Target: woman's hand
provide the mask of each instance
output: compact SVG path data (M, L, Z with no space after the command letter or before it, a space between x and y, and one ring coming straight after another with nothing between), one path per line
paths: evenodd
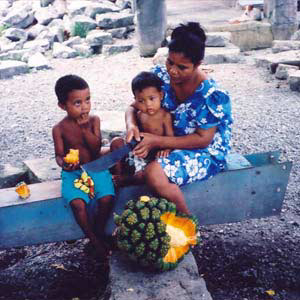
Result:
M140 137L140 132L138 126L134 125L132 125L127 129L126 138L126 142L129 143L132 139L134 137L136 141L140 142L141 138Z
M137 156L138 157L143 158L147 157L148 154L150 150L151 150L158 147L159 143L160 136L155 135L148 133L146 133L142 132L141 134L140 132L140 137L142 137L142 139L133 150L133 154Z

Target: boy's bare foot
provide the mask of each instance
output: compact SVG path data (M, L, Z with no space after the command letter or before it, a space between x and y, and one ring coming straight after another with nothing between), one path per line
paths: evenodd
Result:
M113 232L113 234L108 236L105 236L105 241L107 244L111 252L116 250L118 249L117 246L117 238L116 233ZM116 232L116 229L115 230Z
M92 239L94 240L90 240L86 247L86 252L91 255L96 257L98 261L99 259L102 261L108 261L109 256L111 255L111 251L109 247L101 240L101 241L97 239Z
M98 240L97 245L95 245L96 252L101 256L106 257L108 258L112 253L111 249L107 243L102 240L101 241L100 243Z

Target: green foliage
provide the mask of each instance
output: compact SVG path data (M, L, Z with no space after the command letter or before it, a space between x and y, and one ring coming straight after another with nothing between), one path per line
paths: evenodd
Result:
M72 27L71 31L71 35L74 36L78 36L82 38L86 38L87 35L90 30L90 29L89 25L81 23L77 23L75 22Z
M8 24L0 24L0 37L4 31L10 27Z

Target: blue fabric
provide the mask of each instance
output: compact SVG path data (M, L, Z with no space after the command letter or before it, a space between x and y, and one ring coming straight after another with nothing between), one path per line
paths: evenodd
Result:
M230 145L232 120L231 111L231 103L230 98L227 92L219 88L213 79L205 80L198 86L193 95L188 98L184 103L177 103L175 95L170 85L170 79L165 66L156 66L151 70L165 82L163 87L165 94L161 106L171 113L172 117L175 136L181 136L194 133L198 128L207 129L216 126L217 130L212 141L208 147L203 149L181 150L175 150L166 158L161 158L157 160L161 165L169 180L179 185L183 185L198 180L204 180L213 176L224 169L226 164L225 158L231 147Z
M65 200L68 204L73 200L79 198L83 200L88 204L91 200L88 195L88 194L82 191L74 186L74 180L79 179L82 173L81 169L73 171L64 171L63 169L61 173L62 183L61 187L62 191L62 195ZM88 175L94 180L95 195L94 199L97 200L105 196L110 195L115 195L114 186L112 181L112 177L109 171L105 170L100 172L88 172Z

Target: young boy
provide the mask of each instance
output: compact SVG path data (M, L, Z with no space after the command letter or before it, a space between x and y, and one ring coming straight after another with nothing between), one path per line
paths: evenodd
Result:
M135 100L134 106L138 109L137 114L138 125L141 132L145 132L157 135L166 136L174 136L173 131L171 115L162 108L161 107L161 102L164 96L162 88L163 82L158 76L150 72L142 72L133 78L131 85L132 90ZM144 169L149 161L153 160L156 157L167 157L171 150L169 149L157 149L149 154L146 159L139 158L135 156L130 152L128 157L125 161L125 167L123 162L119 169L113 177L115 183L118 186L129 184L140 184L144 182ZM121 145L115 146L117 143L115 139L112 143L111 148L114 149L119 147L124 143L119 141ZM134 168L134 172L133 176L128 173L128 166Z
M55 87L55 92L58 99L58 106L65 111L67 115L57 124L52 129L57 164L62 168L62 197L69 203L71 207L77 222L96 250L98 254L106 258L108 254L108 249L99 237L103 234L105 225L112 207L112 203L114 195L114 189L110 172L107 170L95 173L90 171L88 175L94 180L94 198L97 202L95 230L88 220L87 209L87 205L91 200L88 194L74 186L74 180L79 179L83 172L80 168L80 165L94 160L99 156L101 146L100 117L90 115L91 103L89 86L85 80L75 75L66 75L57 80ZM66 164L64 158L71 148L79 150L79 162Z

